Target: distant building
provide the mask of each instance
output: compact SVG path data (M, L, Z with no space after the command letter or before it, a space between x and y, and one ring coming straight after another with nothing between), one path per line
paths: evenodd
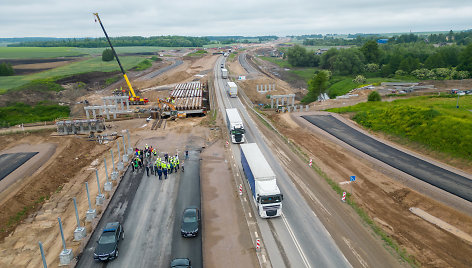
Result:
M377 42L379 44L386 44L388 41L388 39L378 39Z
M328 49L326 48L320 48L322 49L318 49L316 53L314 54L319 55L320 55L328 51Z

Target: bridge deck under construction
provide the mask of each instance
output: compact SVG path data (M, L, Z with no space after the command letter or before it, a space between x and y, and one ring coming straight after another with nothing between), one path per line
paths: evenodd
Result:
M198 81L197 81L187 83L177 84L170 94L170 97L174 99L174 105L178 111L182 111L188 113L204 113L205 108L204 106L203 89L204 85ZM166 103L163 107L164 112L170 112L170 108Z

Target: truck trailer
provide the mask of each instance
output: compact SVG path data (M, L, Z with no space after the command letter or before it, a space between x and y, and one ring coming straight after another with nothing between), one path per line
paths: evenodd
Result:
M238 109L234 108L230 108L232 109L226 109L226 119L228 128L232 143L244 143L245 141L245 131L244 127L243 122L239 114Z
M228 95L231 97L237 97L238 89L237 85L233 82L227 82L228 87L229 87L228 91Z
M224 68L222 69L221 70L222 74L222 78L226 79L227 77L228 79L228 70Z
M256 143L240 144L241 152L241 162L245 176L251 189L252 195L260 217L265 218L277 217L282 215L282 206L283 194L281 194L276 182L276 176L260 150Z

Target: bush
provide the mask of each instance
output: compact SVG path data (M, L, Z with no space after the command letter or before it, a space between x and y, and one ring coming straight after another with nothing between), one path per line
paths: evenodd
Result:
M366 78L362 75L357 75L355 79L353 79L353 83L354 82L358 84L364 84L366 82Z
M378 64L374 63L369 63L371 64L366 64L365 67L365 71L369 73L375 73L380 71L380 68Z
M105 49L102 53L102 61L110 61L114 60L114 55L112 50L107 48L108 49Z
M10 76L15 74L14 70L11 64L9 63L0 63L0 76Z
M407 72L406 72L402 70L398 70L395 72L395 76L403 76L407 75Z
M147 59L146 59L142 61L136 66L136 70L140 71L143 70L150 68L152 65L151 61Z
M381 97L379 93L376 91L372 91L368 96L368 101L381 101Z

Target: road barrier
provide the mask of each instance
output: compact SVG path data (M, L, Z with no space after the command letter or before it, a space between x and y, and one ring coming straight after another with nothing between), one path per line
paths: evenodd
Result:
M256 239L256 251L260 251L261 246L260 243L260 239Z
M242 195L242 184L240 184L239 187L239 195Z
M346 196L346 192L343 192L342 201L345 202Z
M309 164L310 168L312 165L312 159L310 159Z

